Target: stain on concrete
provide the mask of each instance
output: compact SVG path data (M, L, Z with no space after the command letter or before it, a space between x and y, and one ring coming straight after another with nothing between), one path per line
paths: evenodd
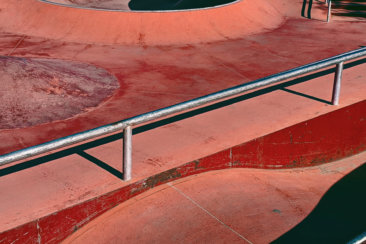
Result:
M280 214L282 213L282 211L278 209L273 209L272 212Z
M21 58L9 56L0 56L0 92L0 129L5 129L22 128L50 122L54 121L67 119L81 113L91 110L113 94L114 91L119 88L119 84L116 78L104 69L88 64L55 59L35 58Z

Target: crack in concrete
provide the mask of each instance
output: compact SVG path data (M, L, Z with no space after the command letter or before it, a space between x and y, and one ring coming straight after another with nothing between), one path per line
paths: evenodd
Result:
M167 183L167 185L168 185L184 197L190 201L195 205L202 210L207 214L213 218L224 226L235 234L239 237L244 240L248 243L253 244L253 243L236 231L222 221L199 204L183 192L179 189L175 187L172 183Z
M23 35L21 39L19 40L15 46L7 55L7 56L11 56L13 53L24 40L26 37L26 35Z

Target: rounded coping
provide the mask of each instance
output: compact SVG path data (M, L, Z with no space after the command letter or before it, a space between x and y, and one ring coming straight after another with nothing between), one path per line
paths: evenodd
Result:
M274 29L283 23L287 6L283 7L287 0L248 0L244 1L240 0L224 5L201 9L169 11L98 11L94 9L71 8L55 4L47 4L38 0L23 0L21 5L15 0L0 2L0 29L6 32L40 37L68 42L95 44L114 44L148 46L171 45L184 45L198 43L206 43L218 41L238 39L250 34L254 34ZM12 20L10 25L8 19Z
M37 1L43 2L49 4L65 7L82 9L87 10L103 11L112 12L126 12L147 13L159 13L180 12L188 12L193 11L208 10L216 8L220 8L240 2L245 0L235 0L228 3L212 6L200 8L179 9L173 10L141 10L121 9L112 9L104 8L90 7L86 7L74 4L68 4L45 0L39 0Z

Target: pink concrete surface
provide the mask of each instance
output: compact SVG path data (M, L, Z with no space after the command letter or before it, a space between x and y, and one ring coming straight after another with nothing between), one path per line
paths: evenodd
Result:
M120 87L112 97L97 107L68 119L46 123L25 128L0 130L0 154L6 153L116 121L203 95L357 48L366 44L366 22L352 17L335 17L331 23L325 24L325 8L320 2L314 1L314 20L300 18L301 1L242 1L224 8L178 13L127 13L84 10L51 5L32 0L9 0L0 2L0 55L27 58L44 58L86 63L106 70L118 79ZM359 66L346 68L344 75L340 107L333 107L325 102L330 100L333 77L331 73L287 88L316 98L305 97L287 90L277 90L221 109L164 126L134 136L134 155L133 182L267 134L315 117L364 100L366 92L365 79L365 64L362 59ZM72 155L8 175L0 177L1 204L0 232L10 229L94 198L128 184L79 155ZM91 155L105 162L116 169L121 171L121 140L86 151Z
M46 216L51 216L67 208L73 209L80 204L106 195L130 185L136 184L153 175L166 171L197 159L237 145L231 143L241 143L257 138L261 135L279 130L281 126L290 125L296 121L288 116L284 116L279 111L283 110L297 115L300 122L311 116L316 116L331 110L341 111L334 107L325 105L320 102L299 96L287 95L293 98L298 109L288 107L289 100L282 100L270 94L273 101L278 101L274 104L265 102L260 106L245 110L251 107L245 107L249 100L205 114L171 124L143 133L134 136L133 167L133 179L129 182L124 182L109 172L94 164L89 159L93 157L120 171L122 158L122 142L119 140L75 154L6 175L0 178L0 188L2 195L1 209L3 214L0 225L3 232L28 222L41 220ZM340 149L332 147L332 142L326 142L331 152L318 149L309 153L309 156L322 152L331 156ZM248 121L248 116L255 119L261 111L271 111L275 107L282 108L273 112L272 120L264 120L268 114L263 114L257 119ZM227 112L243 115L232 119L237 123L224 123L228 118ZM310 137L308 143L316 143L316 138L325 136L321 133ZM102 198L99 202L103 205L102 210L111 207ZM228 156L217 156L217 160L226 160L229 156L228 151L224 151ZM122 199L131 194L136 194L133 190L128 189ZM322 127L332 122L326 119L329 115L325 114L325 124L323 118ZM313 104L313 111L306 110L306 105ZM89 214L97 213L101 210L92 208ZM363 134L357 131L351 135L356 137ZM143 187L136 187L136 191L143 190ZM206 121L211 121L211 124L201 124ZM259 125L261 120L267 122ZM258 164L266 163L258 160ZM225 166L218 165L219 169ZM214 134L214 128L218 129ZM267 97L264 95L257 98ZM187 169L188 175L191 170ZM73 212L78 213L79 209ZM286 108L291 108L292 112ZM246 110L246 114L241 113ZM166 175L167 179L171 176ZM349 101L353 101L354 97Z
M66 121L62 121L16 130L1 130L0 138L8 143L0 145L0 152L4 153L30 146L113 122L139 114L190 99L281 71L357 48L364 44L365 22L333 22L326 24L322 22L299 19L290 19L280 28L274 31L244 37L240 39L214 43L177 46L151 47L71 43L67 42L34 37L3 33L0 38L0 54L24 57L44 57L78 61L99 66L111 72L120 81L120 88L107 102L93 110L78 115Z
M253 4L253 6L267 6L267 4L245 1L228 6L230 10L234 7L242 16L246 16L240 11L247 11L256 16L249 16L253 25L237 27L244 31L259 28L256 35L240 32L236 38L224 34L218 39L202 38L197 42L185 39L169 43L162 42L170 38L160 36L156 43L132 41L129 46L117 41L93 40L93 34L100 38L107 38L127 40L122 27L117 30L111 29L117 23L126 25L126 14L153 23L147 16L161 16L158 27L164 29L161 24L175 23L165 16L178 13L121 13L75 9L51 5L33 0L22 0L22 4L12 0L1 2L0 20L0 55L22 57L38 57L77 61L98 66L107 70L119 80L120 88L110 99L97 108L77 115L70 119L17 130L1 130L0 139L8 142L0 145L0 154L30 146L113 122L190 99L281 71L357 48L365 43L365 21L348 22L354 18L342 18L328 23L300 18L301 1L285 1L275 0L270 2L280 13L282 24L264 28L255 21L273 24L275 20L263 18L251 9L237 10L236 4ZM181 33L186 38L194 38L197 33L207 33L199 30L194 34L171 26L175 33ZM216 11L229 11L224 7L213 10L215 18L206 18L211 21L221 21L216 15ZM132 29L131 22L142 25L134 31L150 30L149 27L131 20L128 25ZM183 14L203 16L200 10ZM315 3L314 12L322 8L321 3ZM234 21L226 19L225 30ZM235 14L227 13L222 16L231 18ZM105 16L109 20L103 23L103 18L97 15ZM114 15L120 16L121 20L115 20ZM156 34L166 31L152 30ZM184 16L178 15L178 19L185 20ZM104 23L112 27L100 26ZM234 23L243 23L240 19ZM99 33L99 31L108 31L108 33ZM262 14L269 12L260 10ZM212 11L205 10L209 15ZM194 23L201 23L199 19Z
M328 164L303 169L277 170L273 171L250 169L244 169L224 170L200 174L160 186L139 196L119 205L88 224L69 237L62 243L230 243L270 243L294 227L310 214L331 187L352 171L365 164L366 156L365 152L355 156ZM337 211L347 212L347 208L352 207L352 203ZM332 221L338 221L336 211Z
M236 38L249 34L261 32L265 29L272 29L278 26L283 22L284 16L278 9L282 10L293 7L290 1L274 0L270 2L264 0L248 1L240 1L227 6L213 9L177 12L153 13L120 12L100 11L72 8L54 5L34 0L22 0L20 5L18 0L8 0L1 3L0 8L4 11L0 11L0 28L5 32L15 33L81 43L128 44L151 45L182 44L224 40ZM9 24L8 19L12 20Z

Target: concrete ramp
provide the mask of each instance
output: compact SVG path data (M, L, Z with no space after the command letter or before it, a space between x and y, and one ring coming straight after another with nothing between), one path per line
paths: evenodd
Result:
M366 152L358 155L329 164L302 169L291 169L271 171L252 169L235 169L210 172L171 182L115 207L71 235L64 243L82 244L88 243L233 243L348 243L364 231L364 220L366 216L364 209L366 202L364 197L366 180Z
M247 0L205 9L155 12L123 10L114 7L107 11L82 5L88 1L71 6L32 0L0 0L0 53L2 61L0 68L0 116L23 121L0 129L0 154L4 154L169 106L343 53L366 45L366 22L347 16L335 16L330 23L326 23L326 4L321 1L314 1L312 19L301 17L302 0ZM326 170L321 164L345 158L349 167L347 157L354 155L358 158L350 170L365 162L365 154L355 155L366 150L366 107L365 58L345 62L339 106L330 106L334 77L334 66L208 106L133 129L133 173L131 181L122 181L122 134L118 133L46 154L0 167L1 216L0 221L0 243L59 243L92 220L120 204L135 200L143 193L149 194L157 187L178 179L213 170L247 168L272 177L281 168L317 167L320 171L316 178ZM324 192L317 191L317 181L311 180L312 188L319 199ZM26 116L24 120L19 112L22 104L27 105ZM30 123L29 118L41 117L38 123ZM271 240L285 233L283 229L272 236ZM338 170L334 178L350 171ZM279 208L273 208L269 214L279 214ZM110 89L102 93L109 78ZM284 183L285 190L293 184ZM56 108L61 114L54 116ZM80 106L76 109L76 97ZM323 184L324 189L332 184Z
M156 11L179 10L185 10L202 8L206 8L219 7L222 5L229 4L234 2L237 0L215 0L211 1L203 0L157 0L153 1L135 0L108 0L104 1L92 0L41 0L41 1L73 7L86 8L90 8L104 10L136 11Z
M86 43L143 45L158 45L195 43L234 39L247 35L257 33L278 27L284 21L284 16L279 5L283 0L268 1L264 0L248 1L239 1L222 7L178 12L133 12L111 11L101 11L90 9L84 9L61 6L33 0L22 0L21 4L15 0L0 2L0 27L3 31L66 41Z

